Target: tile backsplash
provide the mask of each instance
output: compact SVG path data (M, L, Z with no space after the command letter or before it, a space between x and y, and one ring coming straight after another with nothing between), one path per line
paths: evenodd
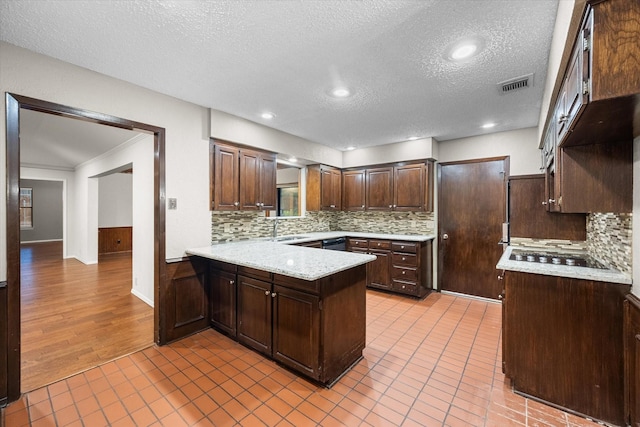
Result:
M591 213L587 219L587 250L598 259L623 273L632 274L632 214L598 213Z
M576 241L545 239L519 238L511 238L511 245L530 247L537 249L552 248L567 251L577 250L586 251L605 264L625 274L632 275L632 214L600 213L590 213L587 218L587 241Z
M278 220L278 234L282 235L341 230L398 234L433 234L435 229L434 214L421 212L306 212L305 217L284 219ZM251 211L212 211L211 215L212 223L212 232L211 239L213 243L271 236L273 229L273 219L264 217L263 213Z

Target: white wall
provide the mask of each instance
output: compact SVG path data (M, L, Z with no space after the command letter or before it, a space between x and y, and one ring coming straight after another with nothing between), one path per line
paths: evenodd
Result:
M510 156L510 175L540 174L541 158L537 142L537 128L528 128L519 130L495 133L441 142L438 143L438 162L446 162L504 156Z
M550 99L553 93L554 86L561 62L562 56L567 39L568 32L575 1L572 0L559 1L553 35L550 48L546 78L544 83L545 87L540 115L537 141L541 141L545 122L549 109Z
M342 152L290 134L216 110L210 110L210 133L211 137L244 144L281 154L309 160L313 162L322 163L342 168Z
M132 204L133 200L133 174L127 173L114 173L109 175L99 178L98 217L98 227L130 227L133 223L133 208Z
M69 206L72 206L74 202L73 192L75 187L75 173L68 171L30 168L20 167L20 179L33 179L55 181L61 181L63 184L63 258L69 258L74 256L69 254L68 245L70 240L74 239L74 232L73 227L68 226L74 222L74 218L69 211ZM0 207L0 211L4 212L5 205ZM5 229L1 229L0 234L1 236ZM5 218L3 214L1 221L4 221ZM5 197L3 192L0 197ZM0 258L0 263L5 259Z
M436 158L438 152L435 148L438 143L431 137L412 141L407 141L347 151L343 152L343 168L398 162L419 159L425 159Z
M76 257L83 262L89 264L98 262L98 228L100 183L115 170L120 170L127 165L133 165L133 176L130 182L130 197L132 201L129 207L132 218L133 234L132 292L151 306L154 301L154 245L155 239L153 218L154 218L154 143L152 135L140 134L140 136L110 152L84 164L77 168L75 175L76 188L75 193L76 198L75 211L76 222L73 226L77 228Z
M69 106L112 115L165 128L166 132L166 197L178 198L178 209L166 212L166 255L168 259L182 257L186 248L204 246L210 243L211 222L208 203L209 179L208 147L210 114L208 109L167 96L5 43L0 41L0 92L10 92ZM3 190L0 195L0 281L6 280L6 195ZM0 188L6 188L6 138L4 130L0 135ZM5 102L0 104L0 128L5 130ZM153 198L153 190L148 194Z

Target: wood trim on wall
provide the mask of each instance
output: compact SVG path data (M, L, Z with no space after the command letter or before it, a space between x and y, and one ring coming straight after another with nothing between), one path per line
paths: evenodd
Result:
M0 401L6 398L9 402L17 400L20 396L20 371L21 367L20 352L20 242L19 215L20 141L19 135L20 127L19 121L21 108L125 129L146 131L154 134L154 296L155 300L154 317L154 341L160 345L167 342L164 324L167 289L165 283L166 268L165 227L165 129L155 126L92 111L67 106L11 93L5 93L6 107L7 193L7 211L7 300L1 303L0 312L7 312L6 322L0 317L0 336L7 331L7 360L4 364L0 358L0 382L6 373L6 396L0 395ZM0 391L5 390L0 383Z
M132 251L132 235L133 227L128 226L126 227L104 227L98 228L98 253L99 255L111 253L124 252L128 252Z

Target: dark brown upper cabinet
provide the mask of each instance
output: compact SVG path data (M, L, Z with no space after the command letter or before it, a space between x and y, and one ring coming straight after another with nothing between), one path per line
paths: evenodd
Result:
M533 175L509 176L509 214L510 235L514 237L571 240L582 241L586 240L586 214L571 214L561 215L546 211L547 203L545 199L545 174Z
M365 169L359 169L357 170L353 170L343 171L342 178L343 176L343 184L342 195L343 199L342 206L344 211L364 211L366 202Z
M276 203L276 154L234 145L230 143L211 140L211 147L210 174L211 182L210 187L211 205L214 210L274 210Z
M432 211L432 195L431 162L421 162L409 164L398 164L390 166L366 169L366 209L376 211Z
M617 0L576 2L574 17L579 25L572 24L571 34L575 35L566 46L561 75L554 98L555 103L546 125L543 142L543 167L546 177L545 199L547 211L567 213L609 212L624 213L632 211L633 159L633 139L640 134L640 126L634 127L634 123L640 123L640 43L636 42L640 39L640 2Z
M306 186L306 209L309 211L316 211L323 210L334 211L341 210L342 206L342 171L339 169L324 165L311 165L307 167Z
M393 209L393 203L394 199L393 190L393 180L394 176L393 167L382 167L378 168L366 169L366 209L372 211L388 211Z

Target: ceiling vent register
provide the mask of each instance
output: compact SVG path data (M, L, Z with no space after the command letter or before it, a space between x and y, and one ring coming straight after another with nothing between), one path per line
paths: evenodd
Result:
M501 82L497 84L499 92L502 94L505 94L520 90L526 89L533 86L533 73L527 75L511 79Z

